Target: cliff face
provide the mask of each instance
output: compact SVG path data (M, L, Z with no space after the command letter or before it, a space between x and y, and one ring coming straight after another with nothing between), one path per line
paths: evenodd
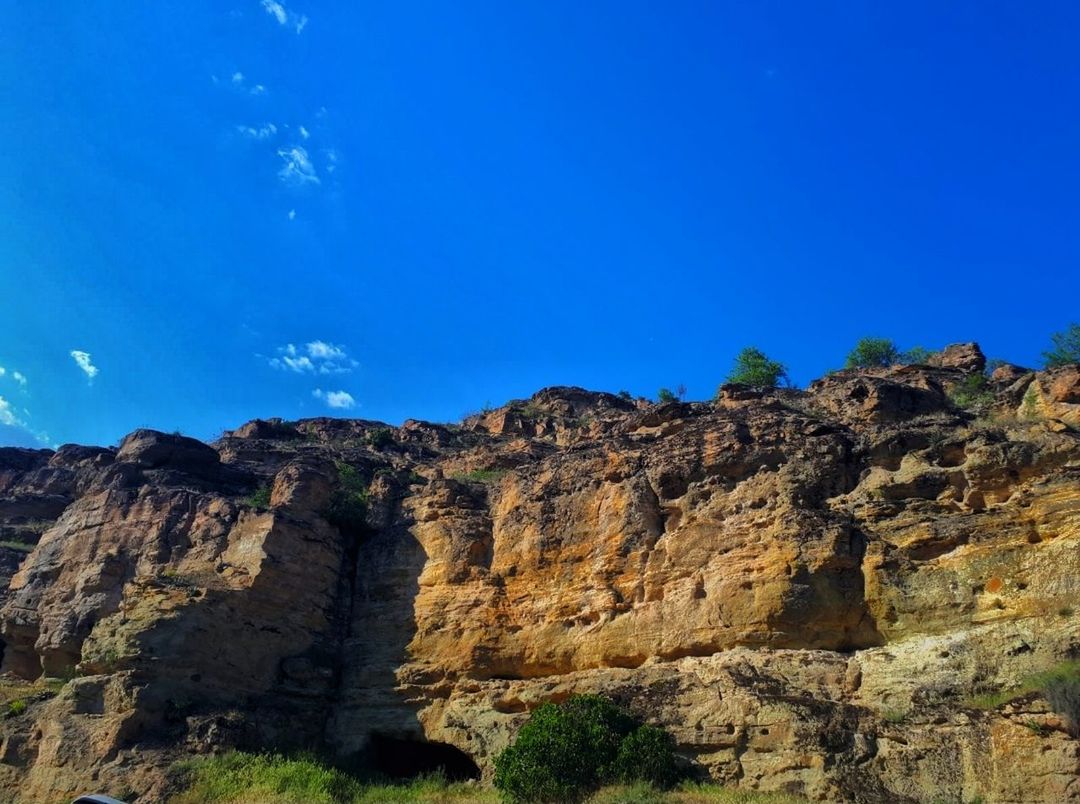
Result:
M485 773L533 706L586 690L610 695L671 731L696 771L734 785L852 801L1080 801L1080 751L1061 720L1036 693L990 711L967 708L972 694L999 690L1080 652L1080 433L1080 369L1033 372L1005 366L987 384L978 418L949 399L985 363L973 344L948 349L933 365L836 373L799 392L726 387L716 403L648 405L579 389L553 388L451 427L411 421L396 429L365 421L251 422L210 447L183 437L137 430L116 451L67 446L54 453L0 449L0 525L5 539L35 544L29 555L0 546L0 584L12 575L0 614L5 694L32 700L26 713L3 720L0 778L8 793L28 802L96 787L157 799L167 787L165 768L181 756L226 748L313 747L377 762L381 748L408 739L453 752L461 767ZM329 516L341 498L345 465L355 468L367 491L364 523ZM264 508L248 499L264 484L272 491Z

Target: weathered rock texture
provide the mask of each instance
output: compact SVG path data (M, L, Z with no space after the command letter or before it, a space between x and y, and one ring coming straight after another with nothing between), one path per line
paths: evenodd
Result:
M4 671L29 682L43 676L70 679L55 696L36 692L26 713L4 720L0 783L16 801L46 801L96 786L154 802L168 793L167 767L181 756L225 749L312 748L363 759L381 739L453 745L485 773L533 706L583 691L607 693L672 732L691 770L740 787L789 791L825 801L1080 801L1080 745L1036 692L987 712L966 705L971 695L1012 687L1027 676L1080 654L1080 412L1080 370L996 369L977 416L954 405L949 394L986 363L974 344L947 349L929 365L835 373L801 392L726 386L714 403L647 404L574 388L552 388L452 427L409 421L398 429L360 420L252 421L210 446L179 436L137 430L116 451L67 446L54 453L0 449L0 530L23 550L0 548L0 581L13 573L0 612ZM355 468L367 489L364 521L334 516L346 492L342 466Z

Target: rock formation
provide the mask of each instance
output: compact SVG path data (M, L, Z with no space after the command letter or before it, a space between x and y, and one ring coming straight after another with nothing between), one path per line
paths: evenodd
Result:
M211 446L180 436L136 430L116 450L66 446L54 452L0 449L0 533L0 568L4 693L31 703L2 722L0 795L40 802L97 787L156 802L169 790L168 767L179 758L224 749L312 748L377 764L380 747L408 742L419 766L436 751L485 776L532 706L582 691L607 694L672 732L691 771L738 787L788 791L824 801L1080 801L1080 744L1036 691L991 710L970 707L971 696L1012 687L1080 650L1080 369L1034 372L1008 365L993 371L977 414L957 406L955 390L986 366L975 344L947 348L928 365L837 372L800 391L724 386L714 402L651 405L575 388L551 388L453 426L324 419L250 422ZM344 500L362 519L334 515Z

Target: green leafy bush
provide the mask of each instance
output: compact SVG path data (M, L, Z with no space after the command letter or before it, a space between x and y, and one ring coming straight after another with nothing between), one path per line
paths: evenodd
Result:
M393 431L389 428L379 428L369 431L366 435L366 441L373 447L377 449L381 449L391 445L395 442Z
M752 347L746 347L736 357L734 366L725 382L742 384L759 387L775 387L782 381L787 385L789 381L786 367L778 361L772 360L759 349Z
M920 346L916 346L900 355L901 362L913 365L924 365L937 353Z
M270 507L271 493L271 487L267 484L262 484L250 495L245 499L245 503L249 506L256 509L267 509Z
M661 403L675 402L677 399L676 393L665 387L661 387L658 392L658 401Z
M983 409L993 402L993 395L988 386L988 380L985 374L978 373L969 375L949 392L949 396L952 402L959 407L967 409Z
M848 355L845 362L845 368L861 368L888 367L901 361L901 354L892 340L870 337L859 340L854 348Z
M334 492L325 515L326 519L343 531L360 534L366 529L366 521L368 502L368 491L366 483L354 467L343 462L337 462L338 487Z
M630 783L642 781L669 786L677 780L672 740L663 731L641 724L626 711L600 696L580 694L561 704L546 703L534 710L512 744L495 759L495 786L510 800L516 802L576 802L606 783L617 780Z
M621 781L628 784L641 781L649 783L656 787L667 788L675 784L680 776L674 753L675 743L671 735L660 728L646 724L640 726L622 740L615 762L615 776Z
M630 392L626 390L620 390L617 395L621 399L628 401L632 401L633 398Z
M1072 323L1066 331L1053 334L1051 338L1053 345L1051 350L1043 353L1045 368L1053 368L1075 363L1080 363L1080 324Z
M1066 720L1070 734L1075 737L1080 737L1080 676L1075 672L1071 674L1065 673L1051 677L1044 683L1042 691L1044 696L1052 709Z

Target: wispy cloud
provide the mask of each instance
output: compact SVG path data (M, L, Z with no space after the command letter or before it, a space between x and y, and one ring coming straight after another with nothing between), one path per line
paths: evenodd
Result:
M316 340L299 347L291 343L277 349L277 356L268 359L269 366L277 369L302 374L334 375L351 373L359 364L348 356L345 347L320 340Z
M4 397L0 396L0 425L5 425L15 427L22 427L23 423L15 414L10 403Z
M242 92L257 96L265 95L267 91L266 87L262 83L258 83L249 86L247 78L243 72L236 70L226 79L221 79L215 74L211 74L211 79L214 84L231 86L234 91Z
M28 381L26 377L21 372L17 371L13 371L12 375L12 379L18 383L21 387L26 387Z
M312 395L316 398L325 402L329 408L336 409L350 409L356 406L355 400L351 394L345 391L324 391L321 389L315 389Z
M299 145L295 145L291 147L278 150L278 154L285 163L278 172L278 176L285 184L296 187L312 184L317 184L321 183L306 149Z
M93 380L99 372L99 368L92 364L90 353L79 350L73 350L69 353L80 369L87 375L88 379Z
M277 126L271 122L258 127L237 125L237 132L247 138L257 140L266 140L276 135L278 130Z
M296 217L296 213L295 209L290 209L287 215L288 220L293 221Z
M310 133L306 127L301 124L298 129L301 137L306 140L310 138Z
M275 19L279 25L291 28L299 35L307 25L308 21L308 17L286 9L285 4L276 0L261 0L261 4L266 13Z

